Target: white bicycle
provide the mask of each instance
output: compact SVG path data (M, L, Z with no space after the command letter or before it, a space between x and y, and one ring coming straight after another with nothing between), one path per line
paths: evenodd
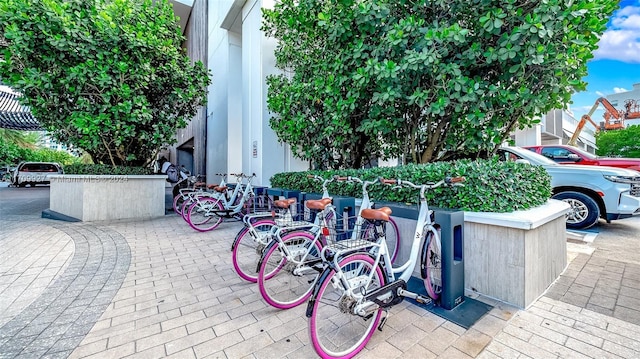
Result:
M407 284L420 255L422 276L429 296L434 299L438 297L441 290L441 262L439 226L433 221L433 211L429 210L424 191L445 185L450 186L460 185L464 177L444 179L436 183L419 185L406 181L380 179L382 183L398 186L420 189L420 207L411 249L410 258L403 264L394 269L385 240L385 230L391 211L388 207L363 210L361 215L365 220L374 225L373 237L368 239L368 243L358 240L337 242L339 246L328 245L321 250L324 263L328 265L317 281L309 301L306 314L309 319L309 331L312 344L317 353L323 358L350 358L362 350L377 328L381 331L387 318L381 314L391 307L402 302L407 297L422 303L431 302L430 298L407 290Z

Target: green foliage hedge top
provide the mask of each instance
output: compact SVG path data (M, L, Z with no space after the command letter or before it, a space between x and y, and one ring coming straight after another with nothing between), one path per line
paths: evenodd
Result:
M530 165L511 162L502 162L495 159L489 160L462 160L451 162L439 162L417 165L408 165L400 167L382 167L356 170L314 171L279 173L270 178L272 187L320 193L322 183L306 176L310 174L316 174L324 178L329 178L335 175L346 176L353 176L366 180L370 180L382 177L389 179L398 178L418 184L438 181L447 176L465 176L464 187L441 187L428 192L427 199L430 206L481 212L511 212L517 210L524 210L544 204L551 195L550 177L544 168ZM374 201L389 201L405 203L418 203L418 190L406 188L398 189L378 184L368 186L369 196ZM331 182L328 186L330 195L352 196L358 198L362 198L362 188L358 183Z
M114 166L98 164L73 164L65 167L64 170L65 174L95 175L150 175L154 174L153 169L146 167L138 167Z
M599 132L596 137L596 143L597 145L596 154L602 156L636 158L640 158L640 144L637 139L640 138L640 125L633 125L624 129L612 131Z

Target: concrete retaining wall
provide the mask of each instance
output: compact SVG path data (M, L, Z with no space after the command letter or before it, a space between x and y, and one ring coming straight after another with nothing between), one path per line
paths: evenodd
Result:
M162 216L165 214L165 190L166 176L152 175L130 175L126 176L110 175L57 175L51 176L50 193L50 210L84 221L95 221L134 218L146 218Z
M506 302L521 308L525 308L534 302L561 275L567 264L565 212L570 208L566 203L550 199L546 205L526 211L518 211L510 213L489 213L465 212L464 229L464 256L465 290L474 292ZM395 264L400 265L409 258L411 242L415 229L415 220L394 216L401 233L401 248ZM414 277L420 277L419 262L414 271Z

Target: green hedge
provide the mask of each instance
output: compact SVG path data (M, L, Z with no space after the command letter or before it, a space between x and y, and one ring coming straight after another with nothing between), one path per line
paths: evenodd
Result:
M153 169L145 167L136 167L114 166L99 164L72 164L64 167L64 173L67 174L94 175L150 175L154 174Z
M271 178L271 187L320 193L322 183L306 176L310 174L316 174L324 178L329 178L335 175L346 176L353 176L368 180L384 177L389 179L398 178L418 184L438 181L447 176L465 176L464 187L441 187L428 192L427 199L430 206L480 212L511 212L517 210L524 210L544 204L551 195L550 177L544 168L520 163L499 161L495 159L489 160L462 160L451 162L438 162L420 165L409 165L398 167L380 167L368 169L327 171L313 171L278 173ZM419 203L418 190L406 188L398 189L378 184L368 186L369 196L374 201L390 201L404 203ZM357 183L332 182L328 185L329 193L333 195L361 197L363 188Z

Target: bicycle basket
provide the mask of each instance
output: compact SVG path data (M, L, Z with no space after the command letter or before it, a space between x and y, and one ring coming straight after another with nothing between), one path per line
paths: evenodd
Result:
M322 232L328 246L335 251L350 251L369 248L376 245L378 239L383 238L385 231L385 223L381 222L377 227L372 223L365 220L358 223L357 217L339 218L331 225L322 228Z

